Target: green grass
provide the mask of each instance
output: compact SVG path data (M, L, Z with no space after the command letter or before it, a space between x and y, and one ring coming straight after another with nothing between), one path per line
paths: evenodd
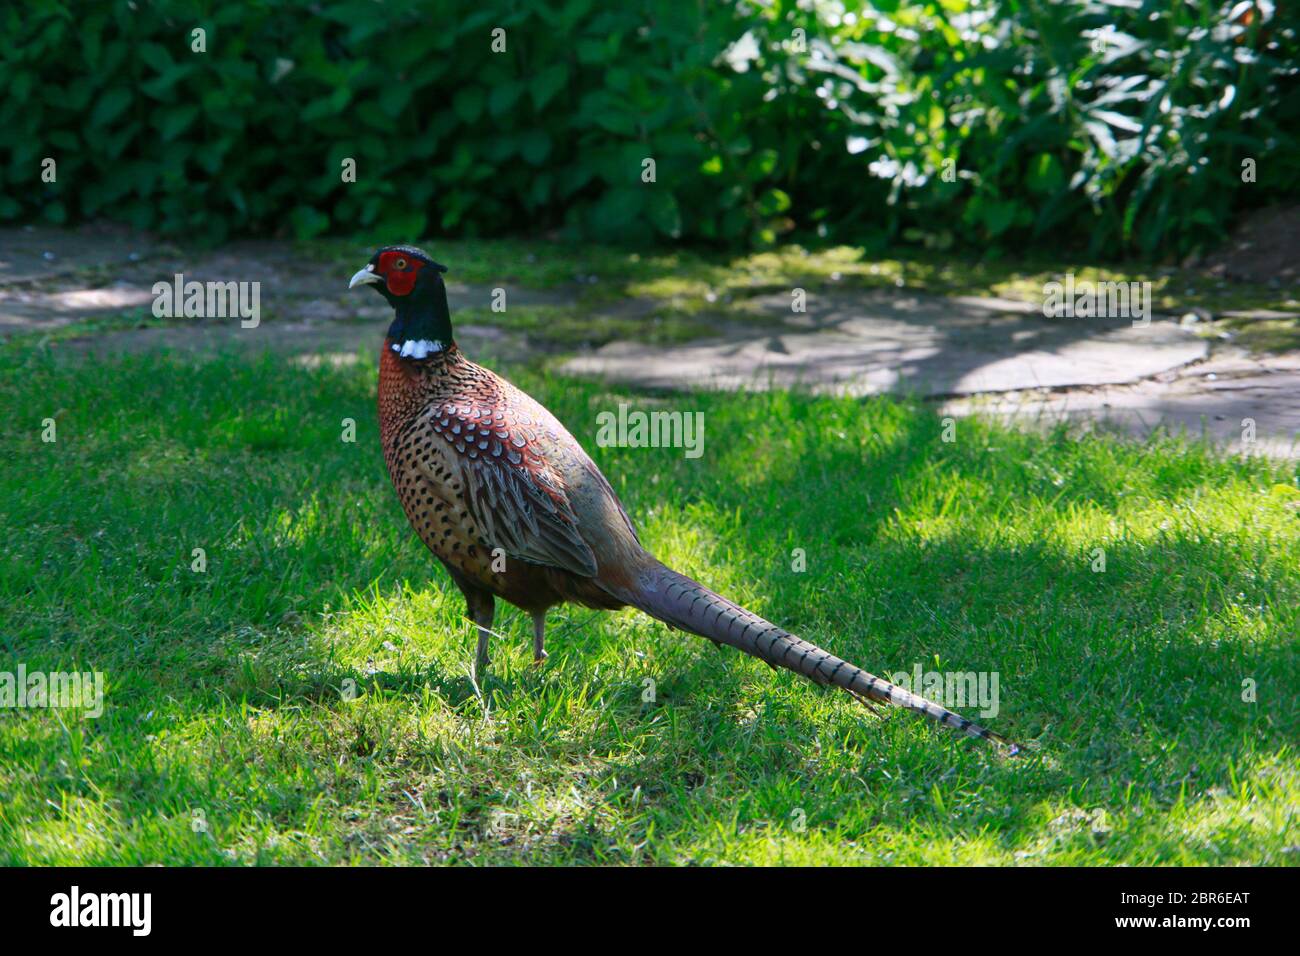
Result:
M525 335L541 349L551 352L569 353L581 347L594 348L612 341L642 341L662 345L676 345L720 333L719 322L728 319L725 315L688 313L669 307L650 309L648 314L593 311L585 307L515 305L506 313L493 312L490 308L474 307L459 309L455 316L458 326L478 325L499 327L513 334ZM767 323L778 328L779 322L768 318Z
M555 411L594 454L642 530L643 541L665 561L876 673L924 668L999 672L1002 711L987 723L1031 746L1016 760L896 710L879 718L850 700L629 612L553 611L547 667L531 668L526 618L499 613L493 673L478 693L467 677L473 642L460 597L405 524L378 453L370 356L339 366L215 356L198 364L148 355L79 366L13 347L0 351L0 521L0 669L101 670L107 677L105 712L98 720L59 710L0 710L0 863L201 863L1284 863L1296 861L1300 722L1300 516L1294 464L1226 458L1171 438L1143 447L1103 436L1029 435L963 419L951 444L925 405L767 394L683 396L669 404L706 413L706 452L594 448L595 416L624 397L590 384L506 370ZM57 442L39 440L45 417L57 419ZM340 441L342 419L356 419L357 442ZM191 571L192 549L206 549L207 572ZM1093 549L1106 549L1106 572L1092 572ZM807 551L807 571L792 571L794 548ZM1244 679L1257 684L1258 702L1242 702Z

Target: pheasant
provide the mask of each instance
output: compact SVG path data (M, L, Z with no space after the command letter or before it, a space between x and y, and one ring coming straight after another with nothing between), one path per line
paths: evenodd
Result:
M1016 748L1004 738L932 702L877 677L784 630L661 563L641 546L636 528L600 470L564 426L539 403L501 377L469 360L454 342L442 266L415 246L384 246L350 279L349 288L369 284L395 311L380 356L378 403L381 441L388 472L408 520L425 545L441 561L464 596L478 636L474 675L482 675L489 664L489 640L498 596L532 615L534 663L545 660L544 637L547 610L563 601L609 611L631 606L671 626L741 650L776 668L784 667L821 685L836 685L864 702L883 701L923 714L958 731Z

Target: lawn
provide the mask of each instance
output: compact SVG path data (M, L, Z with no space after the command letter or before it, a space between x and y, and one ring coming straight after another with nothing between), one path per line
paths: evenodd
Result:
M1001 710L987 725L1028 745L1017 759L896 710L878 716L845 697L635 614L553 611L546 667L532 668L527 618L512 609L498 615L493 672L478 688L469 679L473 640L460 596L405 523L378 453L373 356L321 366L282 358L133 356L88 364L39 349L0 349L0 521L0 670L99 670L106 675L105 713L96 720L56 709L0 710L0 862L53 864L392 863L896 863L1281 864L1296 861L1300 723L1300 496L1294 463L1233 459L1171 437L1145 446L1105 436L1024 433L962 419L951 443L933 409L907 401L834 399L785 393L645 398L520 367L502 369L556 412L603 467L651 549L667 562L876 674L923 669L998 672ZM593 447L597 414L621 401L705 412L706 451ZM42 442L44 418L57 420L57 441ZM356 442L341 440L346 418L356 421ZM206 571L192 571L196 547L205 550Z

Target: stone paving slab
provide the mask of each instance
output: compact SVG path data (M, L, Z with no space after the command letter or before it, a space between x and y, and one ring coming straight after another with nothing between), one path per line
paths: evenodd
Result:
M123 266L151 255L157 247L151 240L122 228L88 226L74 231L35 226L0 229L0 286L45 279L96 266Z
M956 398L943 403L943 413L961 416L977 412L1013 422L1047 426L1062 421L1113 428L1146 439L1158 432L1183 432L1194 437L1204 437L1222 447L1245 454L1265 454L1276 457L1300 458L1300 352L1253 357L1237 349L1227 349L1202 363L1136 383L1052 391L1035 390Z
M1206 358L1208 343L1167 318L1137 328L1128 320L1084 319L1046 319L1031 304L995 298L840 293L809 298L808 313L791 314L789 296L761 297L755 305L784 325L779 330L734 330L727 336L668 348L632 342L615 342L564 363L561 370L639 387L669 389L696 387L729 389L803 386L815 391L867 395L902 392L933 396L1132 382Z

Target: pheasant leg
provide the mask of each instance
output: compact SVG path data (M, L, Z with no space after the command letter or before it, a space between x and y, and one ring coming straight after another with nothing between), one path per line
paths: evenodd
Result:
M534 638L533 642L534 658L534 665L540 667L548 656L544 648L544 638L546 611L542 611L533 613Z
M476 681L485 675L490 662L489 653L489 642L494 616L495 601L492 595L481 593L466 594L469 613L476 626L478 635L474 669L474 677Z

